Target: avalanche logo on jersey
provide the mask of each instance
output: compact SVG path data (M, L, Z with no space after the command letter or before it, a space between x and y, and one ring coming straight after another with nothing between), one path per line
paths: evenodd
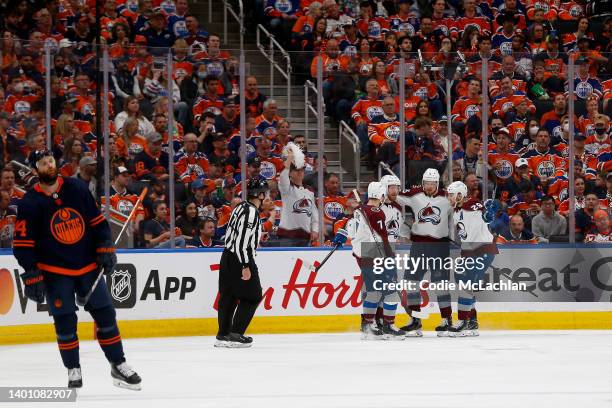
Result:
M428 204L428 205L419 211L417 218L420 223L425 223L429 222L434 225L438 225L441 221L441 212L440 208L436 206L432 206Z
M309 199L307 198L303 198L293 203L293 212L296 213L300 213L305 214L309 217L312 215L311 210L311 203Z
M366 112L367 116L370 121L375 117L378 116L383 115L384 111L383 113L382 107L378 106L371 106L367 108Z
M476 105L470 105L466 107L464 114L466 118L469 118L476 114L480 112L480 108Z
M542 177L543 176L547 178L551 178L554 174L555 168L554 164L550 161L542 161L542 162L538 164L537 169L538 176Z
M457 234L461 241L465 241L468 238L464 223L462 222L458 222L456 226L456 230Z
M512 175L513 171L513 167L511 163L509 161L505 160L499 160L496 165L494 172L497 177L502 179L506 179L510 177Z
M272 163L268 161L263 161L261 162L260 171L260 175L264 177L269 180L274 178L276 175L276 168L273 163Z
M577 96L583 99L585 99L592 94L593 90L593 86L588 82L584 81L585 82L579 82L576 87L575 92Z
M340 203L335 201L331 201L331 202L326 203L324 207L324 212L326 216L330 219L334 220L344 213L344 207Z
M287 13L291 12L292 8L292 3L288 0L277 0L275 3L275 8L282 13Z
M85 223L81 215L75 210L69 207L65 207L56 211L51 218L50 227L53 237L59 242L63 244L70 245L74 244L80 241L84 235L85 231Z
M396 239L400 238L399 237L399 230L400 226L398 220L396 219L392 219L386 224L387 228L388 234Z
M390 140L395 142L399 139L400 131L400 127L396 125L393 125L388 127L384 130L384 134L386 138Z

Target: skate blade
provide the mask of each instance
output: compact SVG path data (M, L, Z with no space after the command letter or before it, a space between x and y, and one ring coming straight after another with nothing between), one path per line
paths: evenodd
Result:
M387 334L387 340L394 341L403 341L406 339L406 335L395 335Z
M250 348L252 345L252 343L246 343L232 342L228 342L228 344L227 348Z
M361 340L368 341L375 341L388 340L385 335L373 335L365 333L363 333L361 337Z
M214 343L214 347L217 348L229 348L229 342L225 341L218 340Z
M141 384L129 384L124 381L117 379L113 379L113 385L117 387L135 391L140 391L142 388Z
M413 337L417 338L419 337L423 337L422 331L421 330L417 330L415 331L411 331L406 333L405 337Z
M447 331L437 331L439 332L435 332L437 333L437 337L449 337L449 332Z
M460 337L467 337L468 335L466 331L462 331L460 332L451 332L449 333L449 337L457 338Z

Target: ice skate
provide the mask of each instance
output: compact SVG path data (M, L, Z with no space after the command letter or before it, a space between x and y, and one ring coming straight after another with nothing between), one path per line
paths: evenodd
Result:
M246 336L236 333L231 333L227 336L228 340L228 346L226 347L233 348L248 348L252 346L253 341L252 337Z
M390 340L404 340L406 336L406 332L402 330L397 328L394 324L388 322L384 322L382 327L382 331L385 336Z
M229 336L223 336L217 335L216 338L216 340L214 344L214 347L219 348L228 348L231 346L229 345L230 341Z
M137 373L129 366L124 362L120 364L111 364L111 375L113 379L113 384L118 387L137 391L141 390L141 379Z
M81 369L79 368L71 368L73 369L68 369L68 375L69 379L68 384L68 388L81 388L83 384L82 382L82 378Z
M372 323L363 322L361 328L362 335L361 338L363 340L385 340L387 339L382 330L378 328Z
M449 335L449 330L452 325L452 317L447 317L449 318L442 318L441 322L440 323L435 329L435 331L438 337L448 337Z
M458 320L454 325L449 328L449 337L465 337L472 336L471 330L469 329L469 325L468 320Z
M422 323L420 318L418 318L410 316L410 320L408 324L400 328L402 330L406 333L406 337L422 337Z
M468 329L471 331L471 335L474 336L479 336L479 330L478 332L479 327L478 322L476 318L470 318L468 322Z

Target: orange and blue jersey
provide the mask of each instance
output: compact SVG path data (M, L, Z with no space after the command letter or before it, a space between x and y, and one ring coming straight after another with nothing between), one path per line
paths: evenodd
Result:
M86 184L75 178L64 178L60 176L58 180L59 186L56 193L48 196L37 183L19 202L17 219L15 223L13 251L19 263L26 271L37 268L44 272L72 276L79 276L97 269L97 253L115 250L107 244L111 242L111 234L109 224L101 213Z

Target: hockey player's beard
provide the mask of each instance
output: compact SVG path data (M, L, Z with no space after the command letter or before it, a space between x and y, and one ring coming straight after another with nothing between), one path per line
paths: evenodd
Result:
M57 169L53 168L54 169L51 169L47 172L39 172L38 177L39 175L39 181L44 184L49 185L53 185L56 181L58 177L58 174Z

